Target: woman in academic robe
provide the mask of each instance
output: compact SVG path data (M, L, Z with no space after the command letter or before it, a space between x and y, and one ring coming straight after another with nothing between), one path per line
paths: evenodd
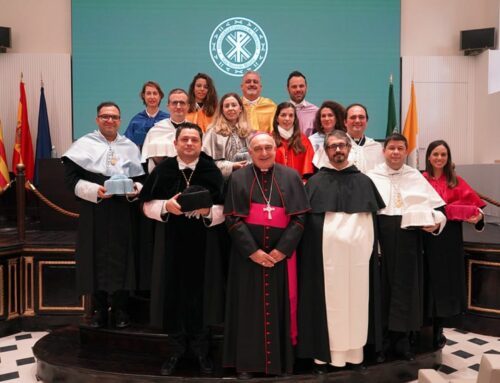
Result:
M124 134L128 138L141 148L148 132L154 125L157 122L170 117L169 113L160 110L160 103L164 96L164 94L159 84L153 81L148 81L143 85L140 96L146 108L132 118Z
M429 144L426 153L426 170L423 175L446 203L445 210L447 222L441 234L436 236L424 232L424 251L426 263L429 288L427 309L434 322L434 347L439 348L445 347L446 339L443 334L443 320L461 313L465 308L465 278L462 221L475 225L476 230L482 230L484 226L484 216L481 210L486 204L482 201L474 190L459 176L455 172L450 149L447 143L441 139Z
M203 139L203 145L202 150L213 158L217 166L221 171L226 181L232 172L243 167L247 164L248 157L247 140L252 131L250 126L240 97L235 93L227 93L221 99L213 122L209 127Z
M326 134L334 130L339 130L346 131L345 127L343 122L345 118L345 108L340 104L334 101L326 100L322 104L316 113L314 124L314 133L309 138L315 152L322 148Z
M304 181L314 173L312 161L314 154L314 150L308 138L301 132L294 105L289 102L284 102L278 105L273 121L273 130L272 135L276 143L277 148L276 155L276 162L295 169Z
M204 73L197 73L194 77L189 87L188 94L189 109L185 120L196 124L205 132L210 124L217 109L218 101L218 97L212 78Z

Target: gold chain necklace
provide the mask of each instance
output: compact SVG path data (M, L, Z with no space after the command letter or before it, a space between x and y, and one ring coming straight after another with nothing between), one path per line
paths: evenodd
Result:
M186 188L190 186L190 182L192 177L194 173L194 171L193 169L189 177L190 178L187 178L184 171L185 169L184 170L180 170L186 183Z

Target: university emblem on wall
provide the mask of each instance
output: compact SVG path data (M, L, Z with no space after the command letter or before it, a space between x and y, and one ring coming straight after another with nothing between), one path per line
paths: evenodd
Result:
M219 70L231 76L242 77L247 70L258 70L262 65L266 58L268 50L268 44L266 36L261 27L253 21L249 19L241 17L233 17L223 21L213 30L209 43L209 52L212 60Z

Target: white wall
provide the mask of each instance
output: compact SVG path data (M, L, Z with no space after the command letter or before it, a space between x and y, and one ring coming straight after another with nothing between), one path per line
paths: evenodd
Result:
M474 57L464 57L459 48L461 30L496 27L498 35L500 12L500 0L401 0L401 53L403 60L402 92L402 126L406 115L410 89L411 78L415 79L416 98L421 131L419 143L422 164L428 142L441 137L448 141L452 148L454 160L459 164L482 163L492 163L500 160L500 150L496 143L500 141L500 93L488 95L488 51Z
M498 30L500 13L499 0L401 0L401 56L436 56L463 55L459 49L460 43L460 30L476 29L495 26Z
M0 26L11 27L11 33L12 49L7 50L10 53L71 53L71 0L0 0Z

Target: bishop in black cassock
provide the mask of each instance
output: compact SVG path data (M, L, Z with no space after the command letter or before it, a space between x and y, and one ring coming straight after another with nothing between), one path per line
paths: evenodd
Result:
M257 372L273 375L292 372L294 359L293 350L297 335L296 311L297 303L295 249L302 235L304 214L310 209L302 182L295 170L274 163L276 149L274 141L268 134L258 133L249 142L253 164L233 173L229 181L224 210L227 225L232 242L228 277L224 348L224 367L234 367L241 377Z

